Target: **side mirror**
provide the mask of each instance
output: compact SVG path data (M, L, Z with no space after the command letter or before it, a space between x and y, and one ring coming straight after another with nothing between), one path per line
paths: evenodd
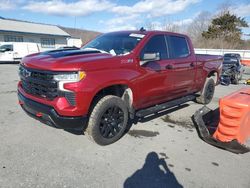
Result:
M156 61L160 60L160 54L158 53L145 53L141 59L140 64L141 65L142 65L150 61Z

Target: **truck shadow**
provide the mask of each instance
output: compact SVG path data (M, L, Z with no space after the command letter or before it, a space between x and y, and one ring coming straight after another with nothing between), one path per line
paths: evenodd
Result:
M163 188L170 187L181 188L183 187L178 181L175 176L173 172L170 171L164 158L159 158L156 152L149 152L145 160L145 162L142 168L138 170L124 181L124 188Z

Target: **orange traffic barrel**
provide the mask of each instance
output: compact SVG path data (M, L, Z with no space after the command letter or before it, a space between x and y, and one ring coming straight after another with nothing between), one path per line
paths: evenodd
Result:
M244 88L231 94L220 99L220 115L219 124L213 136L216 140L218 140L222 142L229 142L233 140L237 140L239 143L244 144L250 137L250 88Z
M250 59L242 59L241 62L243 65L250 66Z

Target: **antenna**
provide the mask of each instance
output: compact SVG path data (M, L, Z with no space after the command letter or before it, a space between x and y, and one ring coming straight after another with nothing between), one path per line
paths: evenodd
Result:
M141 27L139 31L141 32L145 32L147 30L143 28L145 27Z

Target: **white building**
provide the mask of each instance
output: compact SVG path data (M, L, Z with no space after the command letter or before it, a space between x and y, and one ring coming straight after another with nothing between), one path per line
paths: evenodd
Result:
M4 43L5 42L30 42L38 44L40 51L50 50L58 48L64 46L68 46L67 42L71 36L60 28L56 26L52 25L41 24L15 20L0 18L0 44Z
M68 46L73 46L80 47L88 42L92 39L101 34L100 32L86 30L75 28L69 28L60 26L61 29L66 32L72 37L70 38L68 38Z
M82 40L80 38L72 37L70 38L68 38L67 41L67 45L70 46L74 46L80 48L82 45Z

